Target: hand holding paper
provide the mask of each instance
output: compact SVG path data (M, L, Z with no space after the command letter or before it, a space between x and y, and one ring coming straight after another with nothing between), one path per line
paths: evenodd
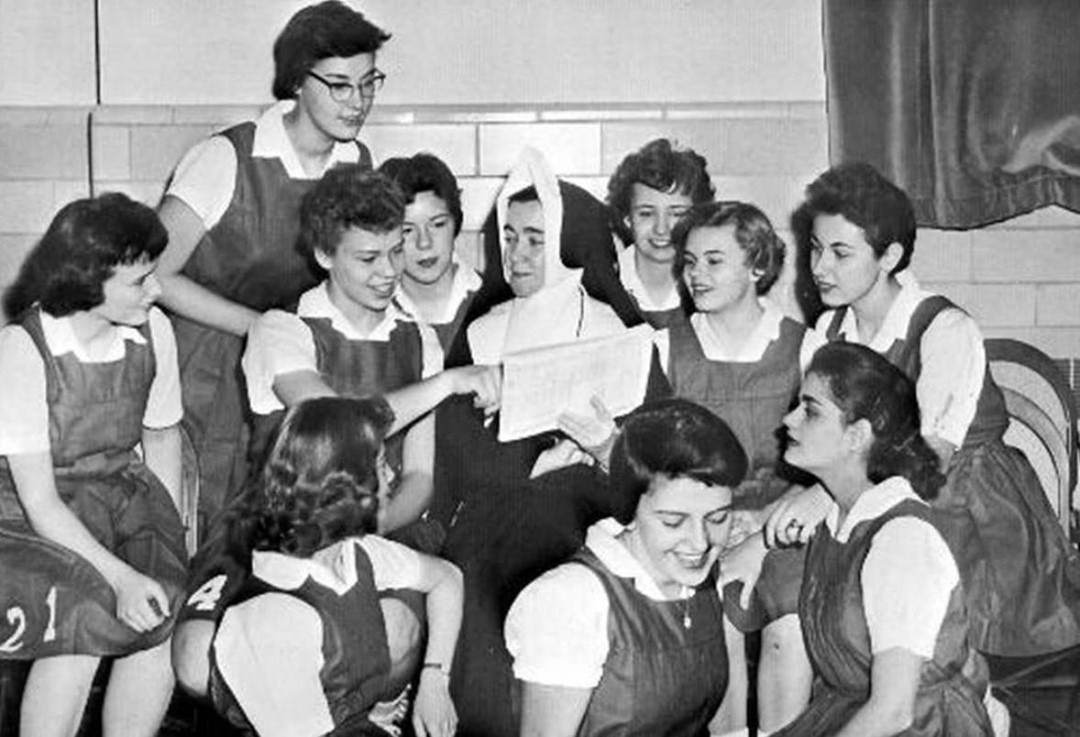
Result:
M645 324L615 335L519 352L504 356L500 431L499 440L504 442L560 428L559 417L570 412L588 418L596 413L593 399L599 400L609 416L623 415L642 403L647 385L653 346L653 329Z

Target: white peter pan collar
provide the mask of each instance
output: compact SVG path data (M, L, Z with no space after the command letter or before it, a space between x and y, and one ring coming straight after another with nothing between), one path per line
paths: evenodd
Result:
M103 357L92 359L75 335L70 317L66 316L58 318L50 315L43 310L39 311L43 334L53 356L58 356L72 352L81 363L101 363L117 361L125 356L124 341L130 341L139 345L146 345L146 340L136 327L125 325L112 325L113 335L112 340Z
M304 293L298 301L297 316L330 320L331 326L349 340L380 342L387 342L398 321L412 321L412 317L399 308L392 300L387 307L383 319L366 335L361 334L330 299L327 287L328 282L325 281Z
M297 105L296 100L283 100L273 105L262 113L256 122L252 151L252 156L256 158L279 158L290 179L318 179L330 168L340 163L356 163L359 159L359 149L353 141L335 142L321 172L313 176L306 173L286 131L283 118Z
M587 531L585 545L614 576L633 579L636 591L655 601L667 601L672 599L662 593L656 582L637 559L618 538L619 534L628 529L613 518L608 517L594 524ZM693 589L682 586L680 599L688 598L693 595Z
M910 484L904 477L893 476L864 492L856 501L838 530L839 506L833 501L826 515L825 522L830 532L837 541L843 543L847 542L855 526L862 522L874 519L884 514L902 501L913 499L925 504L915 493Z
M783 312L767 298L759 298L759 303L764 311L750 336L739 350L731 351L719 339L709 323L705 313L695 312L690 317L690 322L707 360L739 363L753 363L761 359L771 343L779 338L781 324L784 318Z

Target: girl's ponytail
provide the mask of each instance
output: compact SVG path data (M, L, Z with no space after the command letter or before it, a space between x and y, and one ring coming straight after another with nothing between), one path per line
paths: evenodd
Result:
M918 496L927 501L934 499L946 479L940 470L938 456L917 430L913 429L901 442L878 442L872 447L868 461L867 475L870 480L877 483L891 476L899 475L907 479Z

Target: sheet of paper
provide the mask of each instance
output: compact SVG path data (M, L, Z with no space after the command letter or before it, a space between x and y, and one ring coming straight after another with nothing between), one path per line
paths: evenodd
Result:
M593 395L599 397L614 416L624 414L643 402L648 379L655 331L649 325L640 325L617 335L519 352L504 357L499 440L505 442L556 429L558 415L567 411L588 415L594 413L589 401Z

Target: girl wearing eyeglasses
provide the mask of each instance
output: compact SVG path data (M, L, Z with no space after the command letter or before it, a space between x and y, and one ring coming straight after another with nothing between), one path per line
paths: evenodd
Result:
M193 440L200 462L202 511L211 518L245 477L246 437L242 392L238 384L239 362L244 336L255 317L269 308L286 306L319 280L303 256L295 250L300 198L326 170L340 163L358 163L370 169L371 158L367 148L356 139L385 76L376 68L376 54L389 35L340 1L332 0L303 8L292 17L274 44L275 73L272 93L279 100L256 120L232 127L196 145L181 159L166 192L159 214L169 232L169 243L159 265L163 304L173 312L182 377L186 428Z

